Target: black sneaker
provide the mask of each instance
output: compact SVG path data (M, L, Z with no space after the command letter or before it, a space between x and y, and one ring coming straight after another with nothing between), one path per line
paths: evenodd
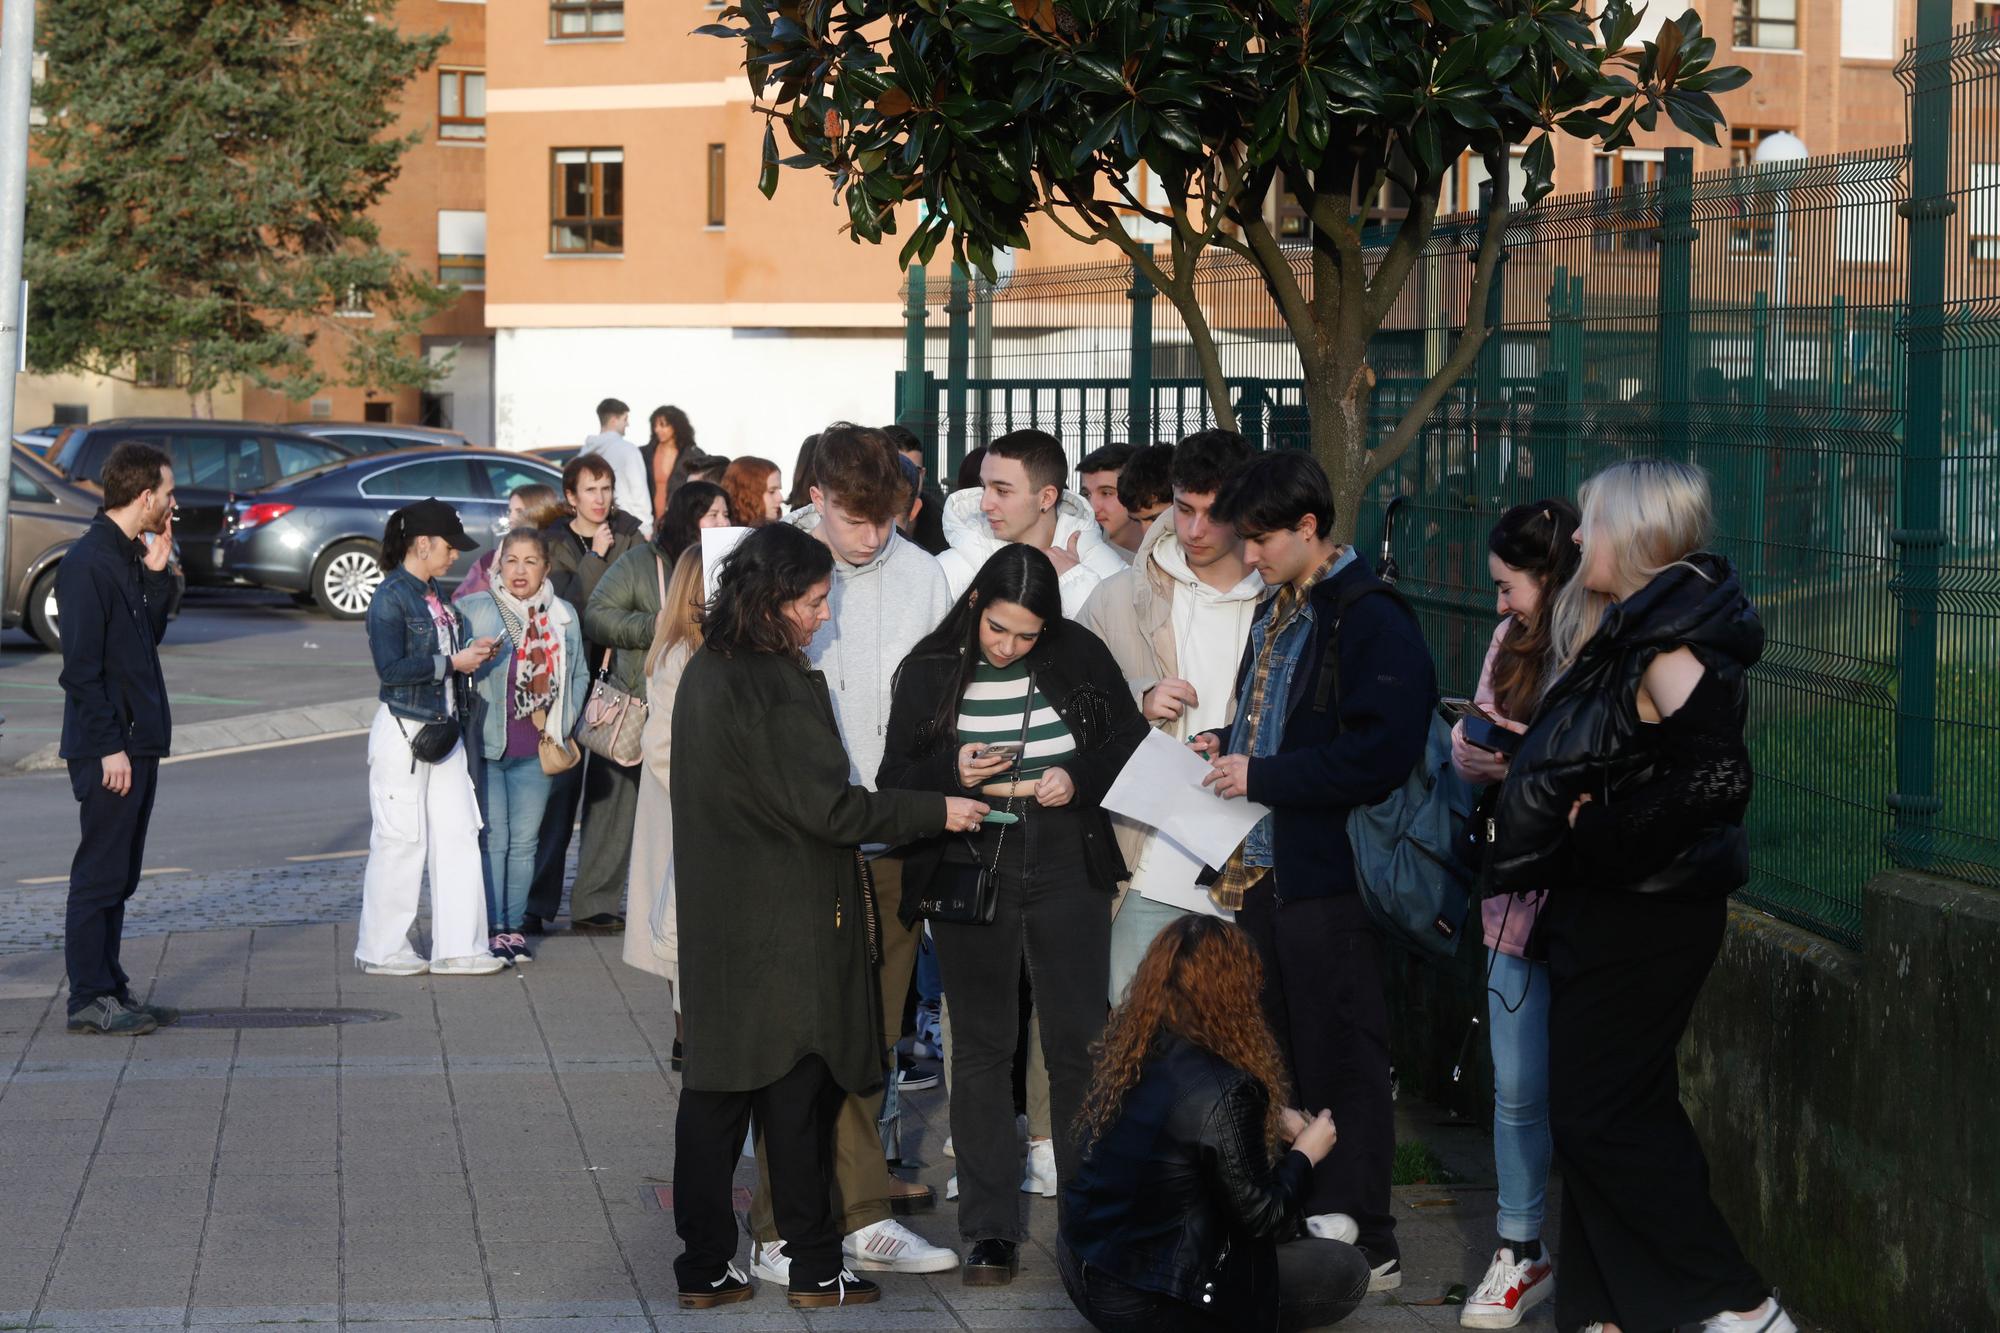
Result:
M677 1073L682 1071L684 1060L684 1049L682 1039L677 1037L673 1041L670 1056L670 1067L672 1071Z
M150 1016L158 1027L170 1026L178 1022L182 1012L175 1008L136 1000L127 995L119 997L122 1004L129 1010Z
M1372 1250L1365 1246L1358 1246L1370 1268L1369 1293L1398 1289L1402 1286L1403 1276L1398 1256L1385 1254Z
M132 1036L151 1034L159 1024L148 1014L125 1006L114 996L105 995L68 1017L66 1028L69 1033L99 1035Z
M731 1262L726 1268L722 1276L711 1282L695 1286L681 1285L678 1294L679 1307L686 1309L707 1309L748 1300L753 1294L753 1289L746 1275Z
M967 1254L962 1269L962 1283L966 1286L997 1286L1010 1284L1019 1269L1018 1246L1015 1242L998 1239L988 1239L975 1242Z
M920 1065L911 1056L903 1055L898 1057L898 1084L900 1092L913 1092L936 1088L942 1080L936 1068L927 1069Z
M541 917L530 914L524 917L520 933L527 936L542 936L548 933Z
M882 1297L879 1285L867 1279L858 1277L844 1267L834 1277L823 1282L814 1283L794 1278L788 1288L788 1302L794 1308L812 1309L875 1303Z
M574 934L587 935L616 935L624 933L626 926L625 917L612 913L600 913L587 918L572 921L571 930Z

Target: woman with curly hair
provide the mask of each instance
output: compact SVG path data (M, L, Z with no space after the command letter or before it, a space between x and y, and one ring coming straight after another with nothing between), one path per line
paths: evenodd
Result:
M1049 1083L1053 1126L1068 1130L1091 1079L1090 1047L1104 1028L1112 897L1127 873L1101 801L1148 730L1115 659L1097 636L1064 616L1057 572L1045 552L1017 542L994 551L935 631L918 642L896 672L878 787L979 797L1001 815L973 841L934 839L906 853L902 906L912 916L951 856L975 859L994 889L990 921L932 919L931 927L950 1007L950 1119L962 1190L959 1224L968 1250L962 1277L966 1285L1006 1285L1015 1276L1024 1229L1021 1214L1022 1163L1011 1090L1024 966L1033 996ZM1057 1133L1052 1155L1057 1182L1069 1179L1076 1168L1071 1135Z
M1094 1081L1077 1122L1082 1167L1064 1188L1058 1260L1071 1300L1100 1333L1177 1333L1181 1330L1292 1330L1328 1326L1348 1315L1366 1295L1371 1275L1366 1258L1350 1244L1300 1235L1312 1168L1329 1153L1337 1137L1329 1111L1310 1118L1289 1107L1283 1057L1261 1015L1262 968L1254 942L1240 927L1197 913L1170 922L1152 941L1098 1049Z
M742 456L732 460L725 470L720 484L729 497L731 508L742 526L757 527L784 517L784 494L779 466L769 460L752 456Z

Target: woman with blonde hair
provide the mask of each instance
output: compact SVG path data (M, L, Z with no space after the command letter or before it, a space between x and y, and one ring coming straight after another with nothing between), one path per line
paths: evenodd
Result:
M503 533L523 530L539 530L553 525L565 516L562 498L551 485L531 483L517 487L509 493L507 519ZM501 544L497 544L475 561L451 596L453 601L462 602L474 594L489 590L494 584L494 572L500 558Z
M622 956L625 963L663 978L675 986L676 1037L673 1058L677 1068L680 1057L678 974L678 933L673 890L673 840L670 777L672 717L676 692L688 661L702 643L701 613L706 599L700 548L691 546L675 562L657 632L646 663L648 714L642 734L642 775L637 800L627 898L628 918L633 924L624 937Z
M1590 1333L1638 1333L1699 1322L1705 1333L1796 1333L1795 1326L1743 1255L1708 1191L1708 1164L1678 1095L1676 1049L1723 938L1728 896L1749 874L1744 819L1753 780L1744 734L1748 671L1760 657L1764 631L1729 561L1707 550L1712 512L1707 475L1686 462L1634 458L1598 473L1581 489L1580 571L1556 598L1552 665L1528 734L1511 762L1498 807L1490 867L1497 890L1549 889L1538 923L1549 965L1549 1113L1563 1185L1557 1325Z
M1179 1330L1287 1330L1330 1326L1352 1311L1368 1292L1368 1259L1349 1243L1301 1235L1312 1169L1333 1147L1337 1131L1327 1110L1311 1118L1289 1107L1284 1060L1261 1012L1263 971L1254 941L1241 928L1205 914L1188 914L1167 924L1149 946L1098 1048L1094 1080L1076 1124L1082 1146L1081 1169L1065 1186L1057 1257L1065 1285L1076 1307L1103 1333L1175 1333Z

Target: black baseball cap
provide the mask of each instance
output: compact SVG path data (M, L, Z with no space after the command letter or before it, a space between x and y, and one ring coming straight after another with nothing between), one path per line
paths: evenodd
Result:
M479 543L467 535L457 512L451 505L435 498L428 498L403 507L392 515L391 524L400 523L404 537L434 536L442 538L460 552L469 552L478 549Z

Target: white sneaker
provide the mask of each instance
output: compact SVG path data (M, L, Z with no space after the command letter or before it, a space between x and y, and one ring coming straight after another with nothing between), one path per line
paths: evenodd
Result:
M1030 1141L1021 1188L1022 1193L1038 1194L1045 1198L1054 1198L1058 1191L1056 1166L1052 1140Z
M956 1200L959 1196L959 1189L958 1178L955 1173L948 1181L945 1196L947 1200Z
M1526 1312L1551 1294L1554 1287L1554 1268L1545 1251L1541 1258L1517 1260L1512 1247L1503 1247L1495 1252L1484 1278L1461 1312L1460 1327L1476 1329L1510 1329L1519 1325Z
M950 1271L958 1266L958 1256L953 1250L933 1245L896 1220L886 1219L848 1234L843 1240L843 1254L854 1269L920 1274Z
M407 976L424 975L431 970L430 962L408 950L381 963L369 963L357 957L356 963L365 974L385 976Z
M434 975L488 975L504 971L508 965L505 961L488 955L480 955L434 960L430 965L429 971Z
M1351 1216L1338 1213L1327 1213L1306 1217L1305 1223L1308 1233L1315 1238L1353 1244L1359 1236L1359 1226Z
M753 1241L751 1256L751 1272L756 1278L778 1284L788 1284L791 1260L784 1252L785 1242L781 1239L767 1244Z
M1797 1333L1797 1327L1774 1296L1748 1315L1741 1315L1731 1312L1723 1312L1704 1320L1701 1333Z
M945 1156L955 1158L955 1150L952 1136L948 1136L944 1142L942 1150Z
M1391 1259L1371 1266L1371 1274L1368 1289L1370 1293L1399 1289L1403 1282L1403 1275L1398 1259Z

